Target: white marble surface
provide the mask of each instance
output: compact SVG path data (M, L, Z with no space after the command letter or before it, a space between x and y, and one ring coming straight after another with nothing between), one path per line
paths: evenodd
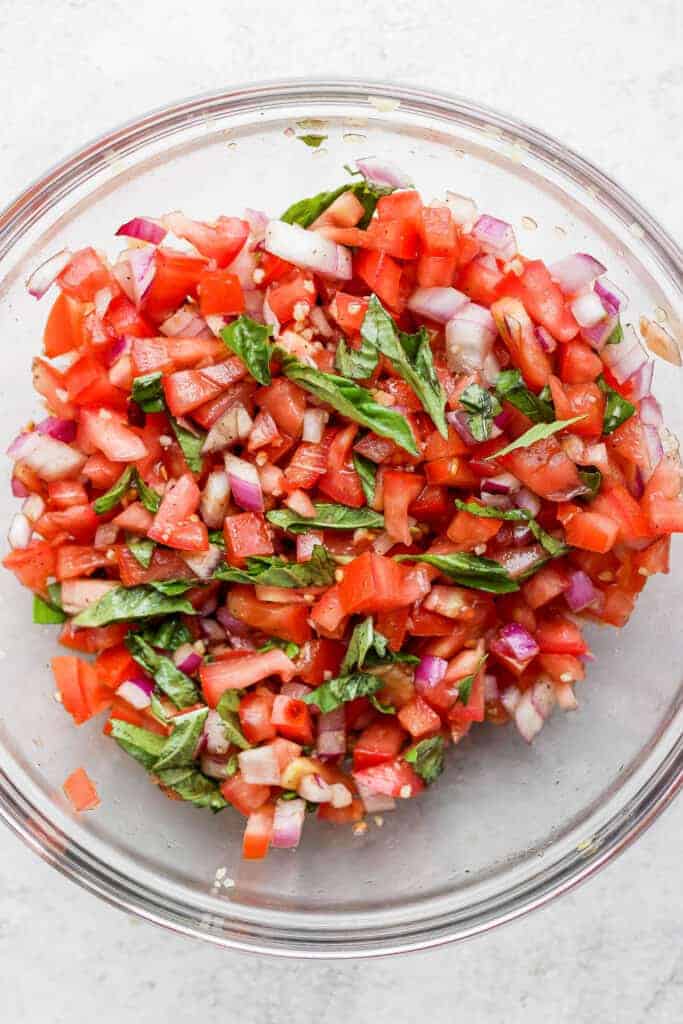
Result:
M175 98L231 83L290 75L354 75L405 81L470 95L546 128L610 171L681 238L683 229L680 171L683 154L683 5L677 0L574 2L526 0L480 0L472 5L445 0L405 3L400 0L301 0L290 6L263 0L254 7L225 0L188 5L152 0L136 4L97 0L0 0L0 75L3 86L3 130L0 134L0 190L7 199L55 160L113 124ZM472 943L406 958L369 962L315 964L248 957L189 942L122 915L63 880L5 831L0 831L0 979L4 1020L19 1024L60 1024L95 1018L102 1024L127 1020L139 1022L242 1019L245 1023L284 1021L291 1014L329 1024L351 1019L380 1022L463 1019L478 1022L603 1022L667 1024L681 1018L682 997L680 847L683 806L680 801L629 852L592 882L540 913Z

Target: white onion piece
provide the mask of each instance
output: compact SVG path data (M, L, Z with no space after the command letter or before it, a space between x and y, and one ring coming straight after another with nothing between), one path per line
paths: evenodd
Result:
M530 743L541 729L545 721L549 717L556 700L555 690L552 684L544 680L536 683L533 687L522 694L514 711L515 723L520 733L526 741Z
M243 245L236 257L227 268L229 272L236 275L239 281L243 291L254 289L254 271L258 265L257 254L248 243Z
M72 254L70 250L65 248L49 258L33 271L26 283L27 290L33 297L40 299L49 289L59 275L71 260Z
M470 198L452 192L446 191L446 204L450 210L454 220L467 234L471 231L478 218L478 209L476 203Z
M62 607L67 614L74 615L100 600L109 591L121 585L113 581L86 579L63 580L61 594Z
M588 286L592 285L593 281L606 272L606 268L598 260L586 253L575 253L551 264L548 268L552 277L558 284L565 295L575 295Z
M263 492L266 494L277 497L281 495L283 491L284 473L279 467L268 463L259 469L259 478Z
M678 366L682 364L681 350L673 337L659 324L644 317L640 317L640 331L649 350L671 364Z
M600 297L608 313L615 316L624 312L628 305L629 301L628 296L616 285L605 277L600 280L596 280L594 287L596 292Z
M303 417L302 440L306 442L315 443L319 443L322 438L325 425L330 415L324 410L316 408L308 408L305 412Z
M618 382L622 384L640 370L647 361L647 357L633 328L629 325L625 328L623 340L619 344L613 345L605 345L601 353L603 361L607 365Z
M24 436L17 453L11 453L15 461L19 458L42 479L49 482L63 479L77 474L86 462L88 457L68 444L54 439L48 435L33 432Z
M595 292L591 291L576 298L570 304L571 311L579 325L583 328L590 328L595 326L607 317L607 313L602 302L599 297Z
M491 352L484 360L482 371L484 379L487 385L492 386L495 382L500 374L501 370L500 364L494 354Z
M500 699L503 706L509 715L513 715L516 708L519 703L521 696L521 692L516 686L512 685L503 690L500 695Z
M413 187L412 179L401 170L390 163L371 158L356 160L356 167L367 181L381 187L386 187L398 189L408 189Z
M245 208L243 215L243 219L249 224L251 232L251 242L259 243L263 239L267 225L270 219L264 212L250 208Z
M289 494L285 501L286 506L303 518L314 518L316 514L315 506L306 491L300 489L296 489Z
M219 755L227 753L230 746L230 741L227 736L223 721L218 712L212 709L208 713L205 723L204 730L204 735L206 739L206 748L209 754L215 755Z
M211 314L206 316L205 321L212 335L216 337L220 337L222 331L227 324L227 320L224 316L216 314Z
M159 328L160 333L168 337L211 337L213 332L209 328L207 322L195 312L183 307L164 321Z
M301 797L308 801L315 803L327 803L331 801L332 797L332 787L326 783L322 777L316 774L308 774L303 777L299 783L297 791Z
M111 288L105 287L98 290L94 296L95 315L100 318L104 317L114 296L114 292Z
M327 319L324 312L320 306L315 305L310 309L309 317L312 325L318 334L322 337L328 339L334 338L335 332Z
M46 509L46 504L42 497L38 494L32 492L25 500L22 505L21 511L28 521L33 524L42 516Z
M221 780L226 779L230 776L229 767L229 761L221 756L213 757L207 753L203 753L200 758L200 766L203 773L211 778Z
M229 506L230 488L228 474L221 470L215 470L209 474L201 497L200 508L202 518L210 529L221 529Z
M386 531L382 531L373 541L371 546L374 552L381 555L385 554L394 546L396 542Z
M573 688L570 683L563 683L561 684L555 684L555 693L558 705L563 711L569 711L576 710L579 706L575 696Z
M335 808L341 808L349 806L352 802L353 797L351 791L342 783L334 783L331 787L331 798L330 803Z
M267 226L264 244L266 251L300 267L306 268L322 275L349 281L352 276L351 252L346 248L322 237L319 233L306 230L298 225L272 219Z
M642 424L657 427L663 426L663 415L660 404L653 396L649 395L641 401L639 413Z
M148 692L131 680L126 680L116 689L116 694L137 710L142 710L149 707L151 703L151 698Z
M96 530L93 543L95 548L99 550L107 549L116 543L119 531L119 527L113 522L100 524Z
M180 552L181 556L186 563L200 579L210 579L214 571L223 559L222 551L220 547L210 544L208 550L194 553Z
M263 494L259 473L255 465L226 453L225 464L233 499L235 503L246 511L263 512Z
M237 402L228 408L224 414L212 425L202 447L202 453L207 453L224 449L237 442L245 439L249 434L253 426L253 420L242 403Z
M273 312L268 301L267 294L263 302L263 316L264 324L273 328L272 334L274 338L279 337L280 329L280 322Z
M377 813L396 809L395 798L381 794L374 793L367 787L357 782L357 789L364 806L366 813Z
M439 323L446 323L459 313L469 302L468 296L452 287L417 288L408 299L408 308L419 315Z
M507 262L513 258L518 250L514 231L511 224L485 214L480 216L474 225L472 231L473 236L479 241L485 251Z
M281 849L294 849L298 846L300 841L306 814L306 802L302 799L285 800L280 799L276 801L273 822L273 831L271 841L271 847Z
M241 774L245 782L266 785L279 785L281 775L277 757L273 748L269 746L262 746L241 752L238 756L238 761Z
M22 549L27 547L30 543L32 535L32 525L28 518L22 513L16 513L12 518L7 536L8 542L12 549Z
M445 332L447 364L450 372L472 372L482 368L491 354L495 338L495 325L493 319L488 311L474 303L468 303L456 316L447 323Z

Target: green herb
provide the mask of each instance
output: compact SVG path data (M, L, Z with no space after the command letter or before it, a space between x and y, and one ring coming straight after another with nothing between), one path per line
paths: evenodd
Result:
M288 790L281 793L278 799L285 801L290 801L296 799L300 799L296 790Z
M225 549L225 538L222 530L208 530L208 537L210 544Z
M635 406L607 384L602 376L596 381L606 397L603 424L603 434L607 435L612 433L635 413Z
M314 528L325 529L355 530L360 528L381 529L384 525L384 519L382 515L368 508L352 508L344 505L328 503L315 503L315 517L304 517L289 509L279 509L267 513L266 518L276 526L294 534L305 533Z
M237 754L232 754L228 760L226 767L227 775L232 776L236 774L239 768L239 763Z
M623 340L624 334L620 320L618 320L616 325L610 334L607 339L606 344L619 344Z
M420 741L405 754L405 760L414 765L415 771L428 784L433 783L443 771L444 763L444 740L440 735Z
M58 582L52 582L47 585L47 589L50 603L56 608L63 610L62 599L62 585Z
M228 805L216 783L195 768L189 767L168 769L158 773L157 777L163 786L170 789L184 800L190 802L199 807L207 807L216 813Z
M446 554L395 555L396 561L420 561L434 566L459 585L493 593L509 593L519 590L518 584L510 578L504 566L493 560L463 552L455 552Z
M595 467L583 467L577 469L581 479L585 486L589 489L589 494L578 496L584 499L590 501L596 496L600 489L602 481L602 473Z
M580 420L586 419L584 414L565 420L555 421L551 423L539 423L532 427L518 438L505 447L486 457L488 459L497 459L515 450L528 447L553 435Z
M161 496L152 488L147 485L142 479L138 471L135 475L135 486L141 502L146 509L153 514L157 512L161 503Z
M284 640L276 637L270 639L258 649L258 653L266 653L271 650L276 649L282 649L288 658L293 659L299 655L301 649L299 645L293 642Z
M115 506L119 504L130 488L136 474L136 469L132 465L127 467L111 488L94 502L93 509L97 515L101 515L112 510Z
M203 432L197 434L181 425L173 416L169 416L170 423L176 438L189 468L194 473L200 473L202 469L202 459L201 452L206 436Z
M173 731L167 739L159 756L151 769L156 773L166 769L186 767L194 763L195 755L208 713L208 708L203 707L173 719Z
M280 351L282 356L282 372L287 377L347 418L364 426L380 436L389 437L412 455L417 456L418 452L410 425L404 416L374 401L369 390L342 377L324 372L300 362L295 358Z
M148 618L176 613L196 614L195 610L187 599L161 594L153 586L142 585L128 588L121 586L109 591L101 598L81 612L72 620L75 626L102 626L115 622Z
M33 622L37 624L55 624L64 622L68 617L62 609L46 601L37 594L34 594L33 605Z
M140 728L122 720L114 718L110 719L111 734L125 752L133 757L149 771L161 754L166 742L166 738L148 730Z
M243 690L226 690L221 696L216 707L217 711L221 717L228 712L234 712L238 711L241 699L244 694Z
M251 745L243 734L239 717L237 713L239 706L239 697L236 691L226 691L221 697L217 705L216 709L222 721L225 736L228 741L242 750L249 749Z
M496 394L500 401L506 400L514 406L535 423L542 422L551 422L556 418L552 403L545 396L546 388L538 396L525 386L521 373L518 369L509 369L501 372L496 381Z
M125 644L135 661L149 674L154 678L156 684L171 700L179 709L190 706L198 701L199 696L193 680L179 669L170 658L160 654L138 633L128 633L125 640Z
M299 200L293 204L282 214L280 219L287 223L297 224L305 228L309 227L339 196L346 192L352 192L364 207L364 215L359 224L359 228L365 228L373 215L377 202L380 197L393 191L393 188L381 188L369 185L366 181L362 181L343 185L332 191L322 192L310 197Z
M322 684L303 698L306 703L316 705L322 714L333 711L345 703L363 696L369 696L382 688L383 684L382 679L376 676L363 673L354 673L332 679Z
M322 545L317 544L313 549L310 559L303 562L290 562L278 556L254 556L246 558L246 569L239 569L225 564L218 567L214 574L214 578L227 582L279 587L299 588L309 586L327 586L333 583L337 564Z
M432 352L428 334L423 326L416 334L407 334L398 330L394 322L385 310L376 295L371 295L361 330L363 340L388 358L392 366L411 387L443 437L447 437L448 430L445 418L445 394L435 371Z
M196 579L174 579L172 580L159 580L151 581L149 586L163 595L172 596L180 595L197 586L202 584L203 581Z
M221 337L227 347L239 357L245 365L254 379L263 386L271 383L270 361L272 350L269 340L272 328L254 321L244 314L221 330Z
M177 617L169 617L160 623L147 626L137 634L151 646L167 650L174 651L184 644L192 642L193 637L186 625Z
M378 350L364 338L359 349L351 348L342 336L338 343L335 355L335 368L342 377L360 380L368 380L377 366L379 355Z
M455 504L458 509L482 518L490 518L507 521L525 523L538 541L552 557L557 557L566 553L568 549L565 544L546 532L531 515L526 509L512 509L506 510L491 506L484 506L474 502L466 502L456 499Z
M150 695L150 712L160 723L167 725L169 721L169 717L159 697L153 691Z
M369 697L372 706L378 711L383 714L396 714L396 708L390 704L384 705L374 694Z
M164 411L165 405L161 371L150 373L133 379L131 397L145 412L151 413Z
M412 655L392 651L388 644L388 640L374 628L374 622L372 617L367 617L353 629L340 669L341 675L349 675L352 671L366 667L371 668L376 668L397 662L418 663L419 659Z
M312 148L318 148L323 142L327 140L328 136L326 135L307 134L305 135L299 135L295 137L306 145Z
M479 384L471 384L460 395L460 402L468 414L468 424L470 432L475 441L482 442L490 438L492 431L494 418L502 411L498 399Z
M478 664L475 672L458 681L458 700L467 705L469 701L474 680L481 670L489 655L484 655Z
M146 538L141 538L137 539L129 539L127 542L127 548L143 568L147 569L150 565L156 545L153 540Z
M375 496L377 466L370 460L363 456L353 452L352 457L353 465L359 476L364 495L368 504L372 504Z

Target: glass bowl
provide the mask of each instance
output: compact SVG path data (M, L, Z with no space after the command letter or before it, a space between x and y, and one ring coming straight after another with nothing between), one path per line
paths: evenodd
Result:
M656 576L648 585L626 630L594 629L589 639L596 655L586 683L577 687L581 708L571 716L556 712L531 748L513 729L477 728L448 756L447 772L437 786L382 818L369 816L365 833L309 821L298 853L274 852L260 864L240 861L241 817L228 811L216 816L163 798L141 769L102 734L100 720L75 729L56 701L48 662L56 648L56 628L31 625L30 598L7 571L0 574L0 644L6 676L0 689L0 810L7 823L44 859L100 897L160 924L223 945L293 956L330 957L379 954L421 948L471 936L536 908L591 875L648 826L680 786L682 766L679 618L683 600L683 545L675 543L671 576ZM24 192L0 217L0 320L4 350L0 431L7 444L19 426L39 411L30 383L30 359L37 351L48 306L29 297L23 283L32 269L56 249L92 244L117 252L113 231L134 214L156 215L178 208L199 219L255 206L276 215L293 200L345 181L344 163L373 154L407 169L428 199L450 189L475 197L480 207L514 223L522 251L550 260L575 250L593 252L631 299L627 319L655 316L679 332L683 302L681 251L657 223L610 179L562 145L535 129L468 101L392 85L342 81L274 83L215 93L169 106L105 135L60 164ZM78 765L85 765L99 787L103 805L94 813L73 816L61 793L61 783ZM683 418L679 377L667 364L658 366L654 385L671 429L680 434ZM4 523L14 510L6 463L0 499ZM296 134L326 135L319 149L308 148Z

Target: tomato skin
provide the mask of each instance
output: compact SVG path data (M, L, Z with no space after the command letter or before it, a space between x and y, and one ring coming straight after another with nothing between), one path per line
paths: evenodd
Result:
M274 698L271 720L278 733L286 738L304 745L311 745L314 739L312 722L309 707L304 701L280 694Z
M602 435L605 404L605 396L596 383L563 384L555 377L551 375L549 382L557 419L564 420L579 416L583 418L571 425L571 431L577 435L596 438Z
M331 803L325 803L320 805L317 812L317 819L340 825L353 823L361 821L364 815L364 806L361 800L354 797L350 805L343 808L334 808Z
M294 268L269 286L267 293L267 302L276 318L281 324L295 319L295 308L299 303L304 303L309 307L316 303L316 289L313 279L310 274Z
M260 601L255 596L251 586L236 585L229 590L227 605L230 613L253 628L272 636L301 645L311 639L311 629L308 623L309 607L302 604L276 604Z
M4 557L2 564L7 568L14 572L17 578L24 586L43 595L47 594L47 579L55 574L56 558L55 549L47 542L34 540L25 548L16 548Z
M46 356L53 358L71 351L79 347L82 341L82 323L83 319L79 304L62 291L56 299L49 313L43 334L43 345Z
M325 679L325 673L330 671L332 678L337 676L346 650L345 645L334 640L324 638L309 641L303 648L297 660L297 675L304 684L315 687L321 684Z
M360 786L366 787L374 793L395 797L407 798L415 796L422 792L424 788L424 783L407 762L399 759L376 765L357 771L353 772L354 781Z
M391 559L366 551L346 566L344 570L344 576L339 586L339 598L344 614L387 611L410 604L416 597L407 578L409 571Z
M107 267L103 263L93 248L88 247L74 253L70 261L57 277L57 282L63 293L72 298L82 302L92 302L97 291L104 287L111 286L114 292L118 292L118 286Z
M575 338L561 346L558 354L559 364L559 374L563 382L569 384L577 384L592 383L603 371L603 363L599 356L584 342Z
M446 532L446 536L462 550L472 549L481 544L485 544L498 533L502 525L502 520L477 516L470 513L465 510L458 510L451 522Z
M249 815L243 839L242 856L244 860L259 860L265 857L269 848L273 830L274 808L272 804L267 803Z
M244 297L239 278L234 274L221 270L212 271L204 270L199 277L198 288L200 311L203 317L216 314L234 316L241 314L244 310Z
M154 323L160 323L175 311L185 300L188 295L196 297L200 277L207 264L203 257L196 257L168 249L158 248L155 253L156 272L150 287L145 295L142 305L143 315Z
M202 362L212 362L225 354L225 345L217 339L170 337L142 337L133 339L131 353L133 366L136 376L160 371L166 373L191 368Z
M417 262L417 282L420 287L446 287L451 285L458 266L458 258L456 252L445 256L441 256L425 254L420 255Z
M291 438L297 438L301 436L304 413L306 409L306 395L294 382L282 377L276 379L269 385L258 390L255 397L257 404L269 412L281 432Z
M327 456L328 446L324 443L301 442L298 446L284 471L286 488L288 492L299 489L307 490L315 486L315 485L327 470Z
M421 491L408 507L408 513L420 522L437 523L449 515L452 509L452 502L445 487L441 486L426 484Z
M587 511L585 512L578 512L571 516L565 527L565 535L567 543L571 546L599 553L604 553L610 550L616 542L619 529L618 524L608 517L601 514Z
M76 813L97 808L101 802L96 788L84 768L79 768L70 775L63 784L62 788Z
M530 316L548 330L558 342L568 342L578 334L579 326L566 304L565 298L558 284L552 278L545 264L541 260L527 261L521 276L511 273L505 276L498 289L499 296L507 296L520 299Z
M412 540L408 520L408 506L421 492L425 482L424 477L417 474L396 470L386 470L383 479L383 493L385 528L391 539L398 543L409 545Z
M88 498L84 487L81 483L74 481L61 480L48 483L48 498L51 505L56 508L63 509L78 505L83 505L88 503Z
M518 449L502 457L499 461L528 488L540 496L552 501L561 501L583 490L583 484L574 463L565 454L556 438L552 436L523 449Z
M397 716L400 723L410 734L413 739L418 740L438 733L441 728L441 720L439 716L418 694L410 702L400 709Z
M491 256L477 256L470 261L458 275L457 288L465 292L473 302L489 307L498 297L498 288L504 276Z
M554 599L566 590L570 584L566 573L561 566L557 567L550 563L539 570L528 580L522 586L522 591L527 604L534 610Z
M605 515L612 519L618 526L617 540L627 542L648 539L653 536L653 531L649 520L636 501L623 485L605 481L600 492L592 502L590 506L591 511Z
M401 266L390 256L382 252L373 250L357 250L354 255L353 261L354 273L365 282L370 290L376 294L385 305L398 312L402 310L404 303L401 298Z
M247 693L240 702L238 713L242 730L246 738L250 743L255 744L274 739L277 734L276 726L271 720L274 701L274 695L264 688L260 688L255 691Z
M397 757L407 738L406 732L401 723L392 717L384 716L382 719L371 724L361 733L354 748L353 759L354 772L369 767L393 761Z
M270 797L270 786L249 783L245 782L239 772L225 780L220 787L221 792L225 799L242 814L247 817L263 806Z
M359 333L368 308L368 300L363 298L338 291L329 307L329 312L346 336Z
M116 550L118 567L122 584L126 586L135 586L156 581L172 579L194 579L195 575L177 551L161 547L155 548L148 568L143 567L125 545L118 545Z
M341 602L339 584L329 588L323 595L312 607L310 616L313 621L318 632L325 638L336 639L342 636L346 625L347 614Z
M252 512L246 512L226 517L223 529L227 559L231 564L239 567L244 565L247 558L251 556L272 554L274 550L271 531L263 516Z
M456 225L448 208L441 206L427 206L422 209L419 230L423 252L430 255L441 256L449 256L455 252L458 242L458 235Z
M549 383L552 367L551 359L545 351L536 336L533 324L523 304L515 298L501 298L492 304L491 312L503 342L515 364L520 370L527 386L533 390L539 390Z
M104 552L89 546L70 545L66 544L61 546L57 549L55 573L57 580L61 580L89 575L97 569L106 567L111 563Z

